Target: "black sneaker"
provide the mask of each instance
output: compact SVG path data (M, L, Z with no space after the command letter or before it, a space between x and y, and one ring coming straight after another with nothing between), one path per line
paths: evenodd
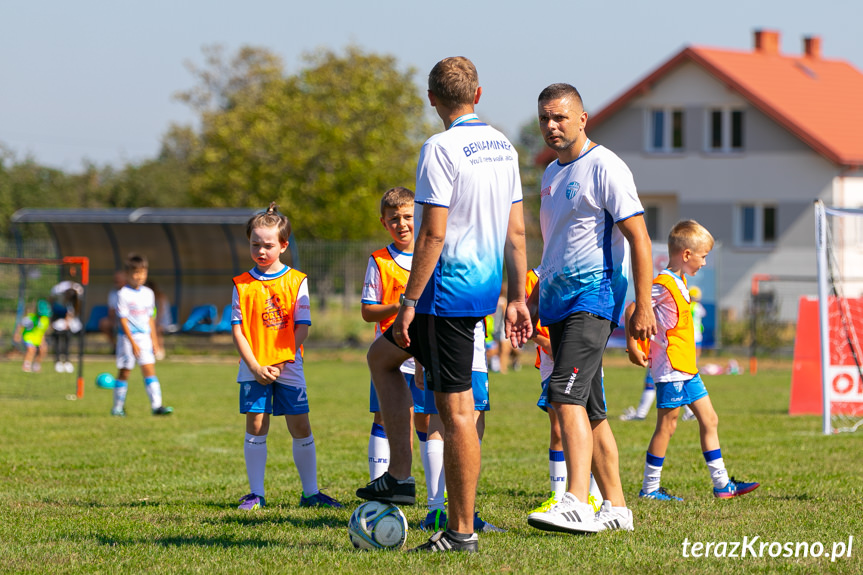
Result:
M397 504L414 505L416 500L415 491L415 479L412 477L402 480L397 480L386 471L383 475L368 483L365 487L359 488L356 492L357 497L368 500L381 501Z
M461 540L452 536L446 531L438 531L425 543L408 550L408 552L430 551L433 552L458 551L463 551L473 553L478 552L478 536L474 532L467 540Z

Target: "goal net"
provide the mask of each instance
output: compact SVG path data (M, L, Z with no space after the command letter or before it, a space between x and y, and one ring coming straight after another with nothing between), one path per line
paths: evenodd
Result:
M818 294L818 318L820 330L821 381L823 408L823 430L825 434L855 431L863 425L863 326L863 239L863 209L828 207L818 200L815 205Z
M0 343L7 359L21 361L24 371L41 371L62 374L75 379L75 393L67 395L69 399L84 398L83 368L85 331L81 314L85 307L87 286L89 282L89 260L85 257L41 258L0 257ZM28 346L38 350L30 356L27 352Z

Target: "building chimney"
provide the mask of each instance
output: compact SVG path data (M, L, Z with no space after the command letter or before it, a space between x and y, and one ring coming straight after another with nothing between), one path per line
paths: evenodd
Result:
M779 53L780 34L778 31L762 30L755 30L754 35L755 52L760 54L771 55L775 55Z
M804 53L806 57L817 59L821 58L821 38L818 36L808 36L803 38L804 42Z

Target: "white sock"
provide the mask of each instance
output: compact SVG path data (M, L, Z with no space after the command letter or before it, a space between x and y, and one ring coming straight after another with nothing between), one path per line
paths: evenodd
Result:
M152 409L156 409L162 406L162 395L159 381L155 376L151 377L145 378L145 385L148 396L149 397Z
M376 479L388 470L390 455L390 449L387 437L383 426L373 423L370 434L368 449L368 457L370 481Z
M417 431L416 433L419 441L419 447L421 462L425 477L428 477L428 468L429 466L428 461L427 438L427 433Z
M599 500L599 501L603 501L603 497L601 492L595 479L591 472L590 478L590 482L589 493Z
M301 481L303 492L305 496L310 496L318 493L317 473L316 462L316 450L313 435L311 435L306 438L299 439L293 438L293 458L299 474Z
M261 496L265 496L264 487L264 480L267 456L267 446L266 441L267 435L257 436L246 433L244 447L244 452L247 474L250 488L250 492Z
M551 488L551 492L554 494L555 500L560 501L566 491L567 485L567 477L566 464L563 451L557 451L549 449L549 467Z
M654 387L648 388L647 387L643 390L638 407L636 409L636 415L641 418L646 418L655 399L656 391Z
M426 471L426 481L428 497L427 503L430 510L441 509L445 509L445 477L443 463L444 442L441 440L431 439L426 442L427 446L428 464Z
M120 411L123 410L127 394L128 389L127 382L123 381L117 380L113 392L114 406L114 410Z
M711 450L713 451L702 452L708 467L715 488L720 489L724 488L728 482L728 476L721 453L721 449Z
M664 462L664 458L656 457L647 451L644 472L642 491L647 494L657 490L660 486L662 467Z

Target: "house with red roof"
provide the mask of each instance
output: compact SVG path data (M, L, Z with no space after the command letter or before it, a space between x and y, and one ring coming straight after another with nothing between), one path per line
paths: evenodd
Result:
M718 241L718 307L738 317L748 309L753 274L813 279L773 284L783 318L796 317L798 295L815 294L816 257L813 201L820 198L829 206L863 207L863 73L845 60L823 58L820 37L804 37L801 54L782 54L779 31L756 30L753 50L744 51L692 46L686 47L639 81L598 112L588 115L587 132L590 138L617 153L632 170L645 211L645 217L653 243L664 244L669 229L680 219L695 219L707 227ZM851 261L847 274L863 276L863 260ZM544 165L556 157L549 149L537 159ZM863 254L863 234L853 248Z

